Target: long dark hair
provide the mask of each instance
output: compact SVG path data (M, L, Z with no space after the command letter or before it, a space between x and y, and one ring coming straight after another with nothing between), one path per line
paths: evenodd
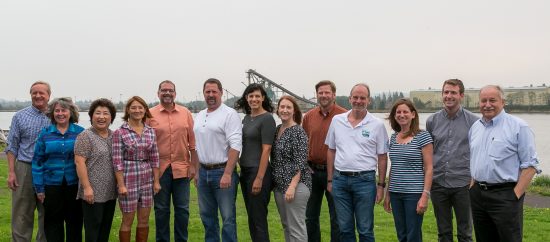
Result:
M244 91L240 99L238 99L235 103L235 109L240 110L241 110L246 114L251 114L251 109L246 98L249 94L255 91L259 90L264 98L263 103L262 101L262 106L267 112L272 113L274 110L271 99L270 99L262 85L261 85L257 83L253 83L249 85L248 85Z

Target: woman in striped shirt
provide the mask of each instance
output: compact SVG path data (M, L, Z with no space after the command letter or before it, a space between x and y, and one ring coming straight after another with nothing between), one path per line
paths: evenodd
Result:
M419 119L417 111L412 102L408 99L399 99L394 104L389 115L388 119L393 130L396 132L392 134L389 143L389 155L391 162L389 185L384 203L384 207L387 212L393 212L394 221L397 233L398 241L422 241L422 225L423 215L427 210L430 193L432 177L432 166L433 144L430 134L426 131L419 128Z

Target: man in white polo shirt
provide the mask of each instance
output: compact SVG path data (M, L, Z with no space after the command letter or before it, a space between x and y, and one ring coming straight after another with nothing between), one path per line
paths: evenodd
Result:
M359 235L359 241L374 241L374 215L373 211L375 202L380 202L383 198L387 165L388 136L382 120L378 119L366 110L370 100L370 87L362 82L352 88L349 99L352 109L345 113L334 116L329 129L325 143L328 147L327 158L327 190L331 191L333 196L338 224L340 228L340 240L345 241L356 241L355 228L356 224ZM380 183L376 184L375 170L378 169Z
M237 242L236 211L235 204L237 191L238 177L235 168L242 146L242 133L240 117L236 111L222 103L221 99L223 92L221 81L210 77L203 85L203 93L207 108L198 113L195 118L194 129L197 151L200 164L196 179L197 185L200 214L205 230L205 241L220 241L218 210L220 211L222 219L222 226L221 241L228 242Z

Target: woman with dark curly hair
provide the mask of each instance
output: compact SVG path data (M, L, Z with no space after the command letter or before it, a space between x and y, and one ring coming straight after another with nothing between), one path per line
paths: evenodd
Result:
M253 83L246 88L242 96L236 103L235 108L243 111L246 115L243 120L242 139L243 147L239 163L241 170L240 178L242 191L248 215L249 229L252 241L257 242L268 242L269 238L267 218L268 206L270 200L272 172L269 163L269 158L275 135L275 121L272 114L273 108L271 100L261 84Z
M115 175L117 182L120 208L122 212L122 223L119 232L119 238L121 242L129 242L133 221L137 210L137 218L138 222L136 232L136 242L143 242L147 241L149 229L149 217L153 200L153 195L159 192L161 188L159 181L159 156L155 133L152 127L148 126L145 122L147 118L153 118L146 103L141 97L133 96L127 101L123 118L125 122L113 134L112 149L112 153Z
M79 186L77 198L82 200L82 208L86 242L108 242L115 209L116 201L116 181L112 161L112 132L109 128L116 116L116 109L113 103L109 99L101 98L92 102L88 112L92 126L81 133L77 137L74 150L76 167L79 179Z
M82 209L81 201L76 199L78 188L78 179L74 158L74 146L76 137L85 129L77 124L79 119L78 109L70 98L56 98L48 106L47 115L50 119L52 124L42 130L37 139L32 164L33 185L38 198L44 205L45 212L44 225L46 240L50 242L65 241L65 235L67 241L82 241Z

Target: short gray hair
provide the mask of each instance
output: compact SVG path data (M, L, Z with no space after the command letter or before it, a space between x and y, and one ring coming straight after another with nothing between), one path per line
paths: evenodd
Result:
M55 116L54 112L55 108L55 106L59 104L62 107L69 110L70 112L70 116L69 123L78 123L79 119L79 116L78 107L75 105L70 97L59 97L61 98L57 98L50 102L48 106L48 110L46 114L49 117L52 124L57 124L54 117Z

